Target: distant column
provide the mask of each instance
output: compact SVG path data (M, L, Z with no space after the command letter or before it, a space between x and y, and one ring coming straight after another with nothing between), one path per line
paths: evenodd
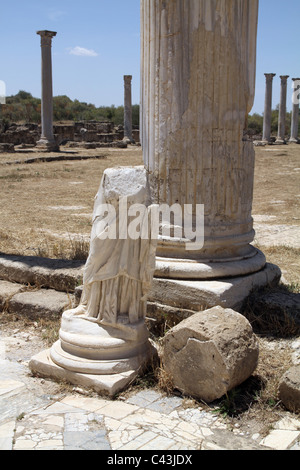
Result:
M37 145L40 148L46 151L57 151L59 148L55 141L53 133L53 99L52 76L52 59L51 54L52 38L58 33L46 30L44 31L38 31L37 34L41 36L41 89L42 87L41 96L41 122L42 128L41 137Z
M132 143L134 142L132 136L132 92L131 88L132 76L130 75L125 75L124 78L124 140L128 143Z
M270 142L271 132L271 125L272 103L272 93L273 79L276 74L271 73L267 73L266 75L265 73L266 81L265 106L264 113L263 134L263 141L268 143Z
M286 142L285 138L286 118L286 112L287 90L287 80L290 76L280 76L281 80L281 86L280 103L279 110L278 131L278 135L276 141L277 144L285 144Z
M273 78L274 78L276 74L274 73L265 73L266 81L266 86L265 105L264 118L263 137L263 141L269 143L271 139L271 130L272 108L272 100L273 82Z
M292 112L291 125L291 136L289 140L290 143L299 143L298 133L299 113L299 99L296 93L297 89L300 94L300 78L293 78L293 102Z

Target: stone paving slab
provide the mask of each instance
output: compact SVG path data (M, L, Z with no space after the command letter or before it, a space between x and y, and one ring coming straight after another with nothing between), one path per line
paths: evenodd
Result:
M95 395L87 396L77 391L59 392L59 395L47 395L45 381L34 377L29 373L28 363L24 362L20 363L6 358L5 349L6 339L0 336L0 450L98 450L115 452L128 451L172 451L227 450L300 450L300 419L287 416L274 425L267 436L244 434L237 429L229 431L225 421L221 416L204 409L199 405L193 406L177 396L167 396L154 389L138 390L129 397L121 396L115 400Z
M258 435L256 439L235 434L228 430L222 418L200 408L183 408L183 400L179 397L168 397L154 390L142 390L127 399L112 400L99 397L90 397L70 393L55 402L37 400L36 406L24 407L21 416L0 417L0 450L74 450L133 451L174 450L178 451L215 450L256 450L260 449L272 450L300 449L300 419L284 419L279 422L266 438L262 439ZM0 379L0 385L7 394L18 391L17 383L5 381ZM11 406L16 395L12 395L5 406ZM24 381L24 388L20 387L20 393L24 398L24 389L29 387ZM0 398L1 403L4 393Z
M173 412L169 414L162 413L128 403L132 398L127 401L111 401L100 398L91 398L69 394L58 403L48 406L44 406L26 414L22 419L15 422L11 420L4 424L0 425L0 441L1 449L10 448L14 450L38 449L57 450L97 450L130 451L145 450L149 451L158 450L248 450L269 450L273 449L284 450L293 447L296 451L300 438L300 421L295 419L279 422L277 427L260 443L252 439L237 435L227 430L223 420L205 411L197 409L183 409L181 403L173 404ZM138 393L140 401L145 394L145 407L149 402L148 390ZM160 396L158 401L164 400L168 403L168 397Z

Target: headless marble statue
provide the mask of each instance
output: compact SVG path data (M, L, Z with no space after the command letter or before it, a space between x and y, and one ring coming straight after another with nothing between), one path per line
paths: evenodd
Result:
M145 318L146 310L146 298L151 285L155 264L156 239L151 237L151 206L149 206L149 197L144 168L136 168L110 169L105 172L95 201L93 217L93 227L91 236L90 251L84 272L83 285L83 291L79 307L66 313L68 315L79 315L88 320L97 322L103 325L133 324ZM133 204L143 205L146 209L141 216L139 229L144 238L132 239L126 230L131 220L127 215ZM119 236L120 232L127 237L121 240ZM125 213L120 214L120 206ZM121 178L126 184L122 185Z
M51 347L51 359L58 365L74 372L103 375L117 374L133 370L138 371L154 353L145 322L147 292L150 288L155 266L156 237L151 237L151 225L150 220L151 208L146 171L143 167L108 168L104 173L95 201L89 255L84 272L82 297L79 306L63 313L58 341ZM135 204L143 210L139 220L139 235L133 238L126 232L133 220L129 209Z

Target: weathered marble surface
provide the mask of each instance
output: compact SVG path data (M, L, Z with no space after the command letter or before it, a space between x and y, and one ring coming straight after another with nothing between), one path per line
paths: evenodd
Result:
M124 139L122 139L128 143L128 144L133 143L134 143L134 140L132 134L132 84L131 86L132 80L132 76L130 75L124 75Z
M287 79L290 77L287 75L283 76L280 76L281 82L280 102L279 111L278 129L278 133L276 141L276 144L284 144L286 143L285 136L286 126L287 94Z
M271 128L272 106L272 102L273 84L273 80L276 75L277 74L270 73L266 73L265 75L266 79L265 102L264 110L263 131L263 135L262 142L266 143L266 144L270 143L271 139Z
M300 82L300 78L293 78L293 103L292 112L291 131L291 135L289 141L291 143L299 143L300 141L298 137L298 133L299 113L299 95L300 91L299 88ZM297 95L297 91L298 89L298 93Z
M254 238L253 221L251 216L253 192L254 154L253 144L244 138L247 116L253 105L255 86L256 56L256 40L258 9L258 0L237 1L233 0L176 0L167 2L160 0L142 0L141 5L142 42L141 47L141 106L142 110L141 131L144 162L149 174L154 203L181 204L204 204L205 214L205 240L203 248L194 252L186 251L183 243L165 238L158 243L158 263L169 263L168 277L177 277L181 268L177 266L173 274L174 259L187 264L181 272L189 271L189 260L196 260L199 264L199 269L190 273L191 278L206 278L208 269L202 269L201 263L213 263L216 269L214 276L236 275L237 268L232 273L230 263L248 259L246 272L253 272L263 268L266 259L250 245ZM219 270L218 263L225 264Z
M58 146L55 141L53 133L53 96L52 73L52 55L51 51L52 43L52 38L56 36L57 33L51 31L43 30L36 33L41 36L41 75L42 73L41 82L42 93L41 108L41 121L42 131L40 140L37 142L37 146L42 150L49 151L55 151L59 150Z

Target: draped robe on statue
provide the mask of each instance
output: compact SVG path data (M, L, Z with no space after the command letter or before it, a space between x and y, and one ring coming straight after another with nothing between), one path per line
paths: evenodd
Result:
M145 176L146 172L142 167L121 169L123 185L121 184L118 175L118 169L110 169L105 171L95 200L93 216L93 224L90 243L90 251L84 270L82 299L78 308L69 313L76 315L83 315L86 319L104 324L135 323L144 318L146 313L146 297L151 285L155 264L156 239L151 237L151 209ZM133 204L143 205L145 210L140 216L138 231L144 238L131 239L127 229L131 219L127 212ZM127 171L128 175L128 185L124 188L124 175ZM119 233L125 234L126 238L120 240ZM120 207L124 210L120 214ZM131 179L133 173L135 180Z

